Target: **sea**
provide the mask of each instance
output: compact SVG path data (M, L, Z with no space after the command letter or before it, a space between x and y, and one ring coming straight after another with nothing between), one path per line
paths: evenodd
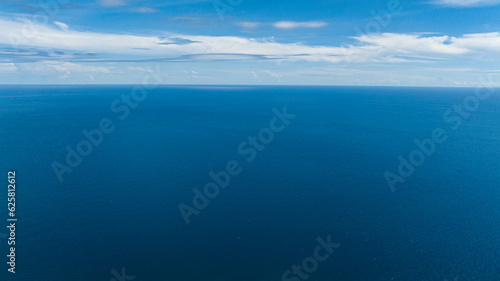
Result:
M500 281L500 89L483 86L467 88L308 86L251 86L207 85L188 86L94 85L1 85L0 90L0 205L2 221L0 225L0 280L53 281L151 281L156 280L193 281L371 281L466 281ZM8 226L15 220L15 273L9 272L12 234ZM8 193L8 171L15 172L15 195ZM8 199L15 196L15 211L9 216Z

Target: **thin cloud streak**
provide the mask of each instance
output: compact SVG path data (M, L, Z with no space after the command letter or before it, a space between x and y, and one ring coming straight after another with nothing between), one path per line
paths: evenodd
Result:
M279 21L281 22L276 22L272 24L275 28L284 29L305 28L319 28L328 25L328 23L320 21L303 22L285 21Z
M437 0L432 3L439 5L455 7L462 7L460 8L467 7L476 7L489 6L498 5L500 4L500 0Z
M145 7L140 7L142 8L138 8L131 10L138 13L156 13L160 11L158 10L153 8Z
M236 24L245 28L256 28L262 26L268 25L279 29L284 29L307 28L320 28L328 25L328 23L327 22L319 21L299 22L291 21L281 21L269 23L258 22L244 21L242 22L237 22Z

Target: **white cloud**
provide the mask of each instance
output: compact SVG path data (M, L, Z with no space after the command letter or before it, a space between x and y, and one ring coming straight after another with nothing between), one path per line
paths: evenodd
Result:
M255 22L250 22L246 21L248 22L238 22L237 25L239 25L245 28L255 28L261 25L263 25L263 23Z
M0 73L13 72L15 72L19 69L12 63L0 63Z
M142 67L136 67L128 66L127 69L133 71L144 72L148 72L148 70Z
M418 35L385 33L385 34L362 35L362 36L356 38L361 42L374 46L378 46L392 50L400 54L457 54L463 54L470 51L461 44L453 44L453 42L456 38L445 36L435 36L425 37Z
M94 73L98 72L101 73L110 73L110 69L103 67L90 66L72 63L71 62L51 61L42 61L41 63L48 67L58 71L69 72L89 72Z
M125 6L129 4L124 0L100 0L99 3L101 6L106 7L112 7Z
M109 67L105 67L67 62L57 60L42 60L44 61L21 63L15 65L20 73L29 73L30 78L26 79L28 81L31 79L41 78L44 83L53 82L52 78L58 78L55 80L64 80L78 77L82 78L86 81L93 75L109 75L113 73L114 68Z
M287 21L282 21L270 23L256 22L251 22L248 21L244 22L237 22L236 24L245 28L255 28L264 25L269 25L279 29L284 29L305 28L319 28L328 25L328 23L320 21L301 22Z
M143 7L139 8L133 9L134 12L141 13L155 13L159 12L159 10L152 8L146 7Z
M491 33L487 33L467 34L461 37L453 38L452 42L456 45L470 50L487 51L500 51L499 46L500 48L500 32L493 32Z
M325 23L327 22L317 21L304 22L284 21L280 21L272 24L275 28L283 29L304 28L316 28L323 27L329 24Z
M263 71L272 77L277 78L277 79L281 77L281 75L276 74L268 70Z
M469 34L458 37L442 35L410 34L400 34L388 33L365 35L352 38L360 44L354 45L334 46L314 46L303 43L280 43L268 38L247 38L232 36L203 36L172 34L160 34L156 36L147 36L86 32L81 32L73 30L63 31L50 26L33 24L29 36L22 36L26 31L25 26L27 22L0 19L0 30L8 30L6 36L0 36L0 44L11 44L9 38L13 37L19 45L45 49L67 50L98 54L103 58L106 54L121 55L133 55L137 57L147 59L166 58L182 60L196 60L200 61L223 60L248 60L265 59L335 63L342 62L380 62L397 63L409 61L422 61L458 57L465 60L467 55L472 54L469 58L474 61L473 54L486 52L496 54L500 52L500 32L489 33Z
M461 7L471 7L486 6L490 6L500 4L500 0L437 0L433 3L440 5L450 6Z
M60 28L60 29L64 31L68 31L69 27L67 24L61 22L55 21L54 20L54 24Z

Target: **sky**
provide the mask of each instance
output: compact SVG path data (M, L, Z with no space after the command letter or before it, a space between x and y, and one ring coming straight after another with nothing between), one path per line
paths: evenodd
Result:
M500 81L500 0L319 0L315 1L293 0L75 0L2 0L0 4L0 84L140 84L151 72L161 76L164 84L323 85L426 86L473 87L485 82L498 85Z

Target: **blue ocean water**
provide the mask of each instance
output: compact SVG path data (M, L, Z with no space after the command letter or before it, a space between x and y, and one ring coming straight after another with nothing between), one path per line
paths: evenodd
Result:
M131 94L133 86L0 86L0 180L2 188L0 199L5 205L2 217L7 218L7 171L16 170L16 275L7 272L7 243L1 236L2 263L1 280L119 280L113 273L125 271L132 280L236 280L241 281L282 280L282 274L312 255L320 238L341 244L307 276L307 280L500 280L500 88L486 98L473 100L475 88L438 88L243 86L164 86L149 90L143 100L118 111L117 106L125 106L122 98ZM210 180L209 171L223 171L230 160L238 161L241 169L208 205L186 224L179 210L179 204L193 205L193 187L201 190ZM397 183L393 193L383 175L387 171L397 174L400 154L406 159L417 147L414 141L428 139L436 127L445 130L447 137L403 183ZM114 131L104 135L101 143L59 182L52 166L55 161L66 165L67 146L76 150L79 142L86 139L81 130L97 129L104 118L111 120ZM238 150L239 145L269 126L276 110L282 112L285 106L289 114L297 115L249 162ZM461 115L452 110L465 101L477 107ZM292 274L288 280L297 281L305 279ZM450 108L453 112L446 120L443 116ZM8 233L3 225L0 233Z

